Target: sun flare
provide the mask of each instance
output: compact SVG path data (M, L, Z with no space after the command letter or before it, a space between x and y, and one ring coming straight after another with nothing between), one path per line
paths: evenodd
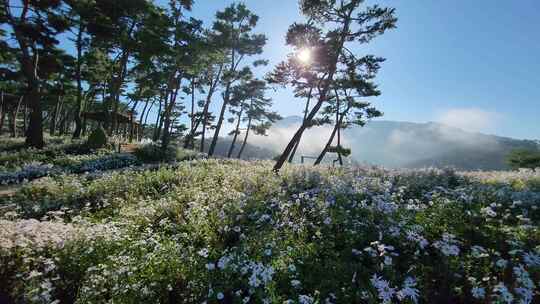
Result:
M304 48L298 52L297 56L300 61L304 63L308 63L311 61L312 55L312 54L310 49Z

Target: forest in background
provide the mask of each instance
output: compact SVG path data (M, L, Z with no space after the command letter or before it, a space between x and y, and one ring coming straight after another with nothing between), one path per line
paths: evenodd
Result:
M12 1L4 0L0 11L0 52L2 111L0 121L0 131L6 123L11 136L24 135L28 146L42 149L44 130L53 135L71 134L76 140L98 126L103 128L108 136L120 136L130 141L144 137L151 138L165 150L172 140L185 148L197 149L213 155L225 121L233 125L227 157L240 157L250 133L263 134L281 116L271 109L272 101L264 93L271 87L287 86L293 88L295 95L305 101L304 120L277 160L274 170L278 171L285 161L292 160L305 130L313 126L332 125L334 130L314 163L319 164L327 153L336 153L340 163L351 150L341 145L341 130L353 125L363 125L367 120L383 115L364 98L381 94L373 80L384 59L373 55L359 55L355 49L396 26L395 9L376 6L363 7L363 1L300 1L300 7L307 21L292 24L286 36L287 45L294 51L262 79L255 77L254 69L269 63L262 56L267 37L254 31L259 18L244 4L234 4L216 13L215 20L210 28L204 27L202 22L187 15L194 5L193 1L170 1L163 6L147 0L126 1ZM150 112L157 114L155 122L147 121ZM63 41L71 41L75 48L71 51ZM218 112L211 112L211 104L217 104ZM237 154L232 155L236 145L240 146Z

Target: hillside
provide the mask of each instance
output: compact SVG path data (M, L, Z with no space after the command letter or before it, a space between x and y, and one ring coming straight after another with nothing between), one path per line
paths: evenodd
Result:
M344 146L352 148L351 161L355 162L382 165L388 167L402 167L415 168L432 166L437 167L444 167L449 166L461 169L474 170L478 169L489 170L498 170L507 169L505 158L510 151L517 148L535 149L539 146L536 141L514 139L510 138L469 132L456 128L433 122L423 123L400 122L394 121L372 121L362 128L354 127L344 132ZM277 123L269 132L269 137L256 137L251 140L251 144L274 151L278 154L301 122L301 117L295 116L290 116ZM307 130L297 156L303 155L316 156L325 142L330 131L330 127L320 127Z

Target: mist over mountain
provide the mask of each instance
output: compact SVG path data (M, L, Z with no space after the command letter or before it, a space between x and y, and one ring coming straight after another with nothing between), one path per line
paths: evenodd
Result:
M260 159L264 160L273 158L280 152L274 149L269 148L264 145L255 145L248 142L245 147L241 158L245 160L255 160ZM220 138L216 145L214 153L214 156L226 158L232 141L233 140L229 137L225 138ZM237 141L231 157L236 157L240 148L242 143L241 141ZM207 152L211 142L211 140L208 140L205 147L205 152Z
M505 160L506 156L511 150L519 148L538 149L538 143L531 140L522 140L465 131L461 129L434 122L420 123L389 121L373 121L362 127L355 126L343 132L343 146L352 149L352 155L348 158L350 162L371 164L389 167L406 167L410 168L427 167L452 167L471 170L479 169L486 170L497 170L508 169ZM269 158L269 150L278 155L288 142L301 123L302 118L297 116L289 116L278 122L270 129L267 136L249 136L250 151L245 158ZM330 126L311 128L305 132L294 161L300 162L300 156L317 156L326 142L331 130ZM330 162L335 158L335 154L327 154L326 161ZM258 156L256 147L265 152Z

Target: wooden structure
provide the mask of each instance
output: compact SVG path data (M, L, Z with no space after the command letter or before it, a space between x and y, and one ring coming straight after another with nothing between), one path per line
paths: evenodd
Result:
M313 160L317 159L317 157L309 156L303 156L302 154L301 159L301 164L304 164L305 163L305 159L315 159ZM332 165L335 166L338 161L339 163L339 159L335 159L333 160L332 161Z
M82 113L83 118L101 123L107 122L106 121L109 116L111 121L116 120L117 124L117 128L116 132L121 135L125 138L129 138L130 142L134 137L139 141L142 137L142 129L140 124L136 120L134 113L130 111L126 113L116 113L110 112L101 111L97 112L86 112Z

